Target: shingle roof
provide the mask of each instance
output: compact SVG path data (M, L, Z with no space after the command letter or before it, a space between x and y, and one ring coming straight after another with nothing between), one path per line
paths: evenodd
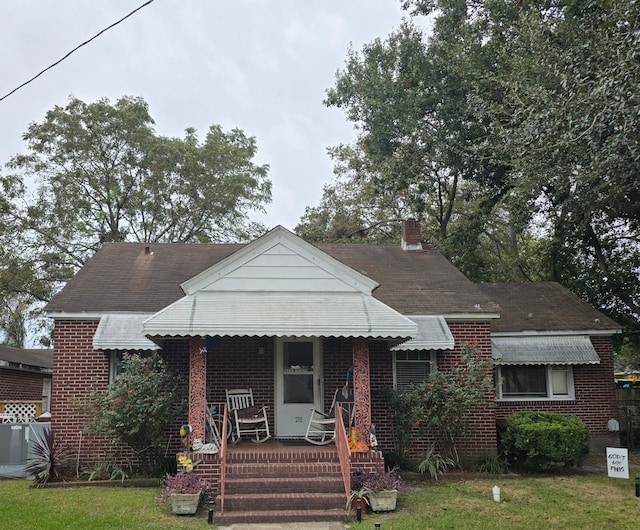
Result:
M156 312L184 296L180 284L243 247L238 244L187 244L109 243L104 245L46 306L45 311L66 313L89 312ZM336 245L316 245L321 250L380 284L373 293L374 297L403 314L496 313L500 308L432 247L425 245L424 251L403 251L399 245ZM145 253L145 247L149 247L150 253Z
M552 282L514 282L512 283L486 283L477 285L490 299L499 304L502 311L501 318L492 321L492 332L546 331L618 331L621 326L558 283Z
M51 369L53 365L53 349L22 349L0 344L0 360L15 363L44 368Z

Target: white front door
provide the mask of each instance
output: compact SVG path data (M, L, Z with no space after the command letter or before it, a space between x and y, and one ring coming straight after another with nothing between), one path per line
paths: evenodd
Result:
M300 339L286 338L278 338L276 345L276 365L275 369L276 399L275 419L276 423L276 436L282 438L289 437L293 438L304 437L312 408L320 408L322 403L322 358L319 338L304 338Z

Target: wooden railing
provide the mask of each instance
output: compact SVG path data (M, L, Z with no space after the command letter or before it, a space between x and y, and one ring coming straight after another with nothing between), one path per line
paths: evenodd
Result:
M336 402L336 406L339 410L335 413L335 444L337 449L346 498L350 497L351 483L350 453L347 434L343 419L342 404Z
M221 442L219 454L220 454L220 482L219 486L220 492L220 513L223 514L224 512L225 489L226 475L227 438L228 430L227 424L228 422L228 409L225 402L222 404L223 416L223 424L221 436Z

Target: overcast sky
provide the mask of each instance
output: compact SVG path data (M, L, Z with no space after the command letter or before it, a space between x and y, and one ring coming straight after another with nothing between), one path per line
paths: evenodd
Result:
M113 103L123 95L141 96L147 101L159 135L182 136L185 127L194 126L202 139L211 124L220 124L226 131L237 126L258 140L257 163L270 165L269 175L273 185L273 201L266 217L255 217L271 227L279 224L293 230L307 206L318 205L323 185L332 179L332 166L325 147L354 139L353 130L341 111L322 104L326 89L333 86L336 70L343 67L350 44L357 50L377 37L385 37L400 24L403 15L399 0L156 0L73 54L69 58L0 103L0 162L3 166L13 154L26 151L21 137L31 122L43 120L45 113L56 105L65 106L70 94L88 103L107 96ZM146 0L0 0L0 98L141 4Z

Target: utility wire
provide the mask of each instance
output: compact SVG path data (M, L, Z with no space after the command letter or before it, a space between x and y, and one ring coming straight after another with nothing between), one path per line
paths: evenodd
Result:
M80 48L89 43L104 33L122 22L143 8L155 1L156 0L149 0L125 16L104 29L89 39L77 46L60 59L46 68L30 79L0 98L0 101L2 101L17 91L35 80L47 71L59 64Z

